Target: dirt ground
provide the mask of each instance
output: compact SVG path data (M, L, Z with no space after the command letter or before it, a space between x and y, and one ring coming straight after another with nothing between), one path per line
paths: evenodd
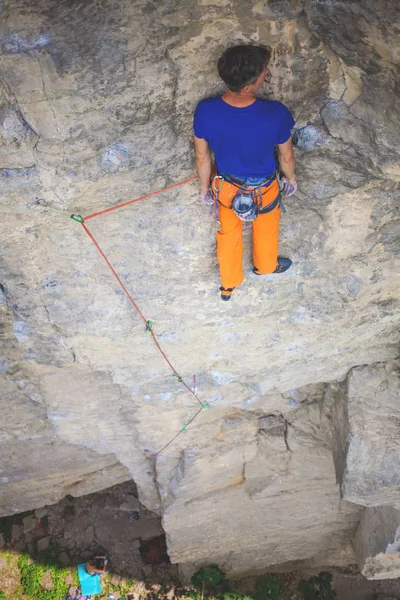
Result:
M106 555L109 561L108 569L116 581L121 576L128 579L157 582L166 585L179 585L178 567L170 564L160 518L143 507L138 500L136 487L133 482L127 482L100 492L78 498L67 497L54 505L6 518L0 519L0 549L17 552L26 552L33 557L49 553L63 566L73 566L90 558L97 554Z

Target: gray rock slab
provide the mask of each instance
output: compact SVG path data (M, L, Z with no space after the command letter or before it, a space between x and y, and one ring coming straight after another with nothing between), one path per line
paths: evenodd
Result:
M58 559L61 565L66 566L71 564L71 560L67 552L64 551L59 554Z
M50 537L46 537L39 539L37 542L37 548L38 552L42 552L48 549L51 539Z
M36 519L35 515L29 515L23 519L23 524L24 534L31 532L34 528L36 523Z
M16 541L22 538L24 531L23 525L17 524L13 524L11 528L11 537L13 541Z
M33 532L28 532L30 533L24 534L24 540L26 544L32 544L34 539Z
M40 508L35 510L35 515L37 519L41 519L45 517L48 513L47 508Z
M342 495L346 500L368 506L393 505L400 504L400 440L399 436L400 420L400 371L398 362L354 368L350 374L348 380L347 401L345 407L345 414L348 420L348 430L346 456L342 480Z
M369 507L364 510L356 535L356 553L362 574L369 579L379 580L388 579L395 579L400 577L400 508L398 509L386 506L380 507Z
M140 510L141 506L141 505L138 499L134 496L127 496L124 501L119 507L119 510L126 511L135 511Z

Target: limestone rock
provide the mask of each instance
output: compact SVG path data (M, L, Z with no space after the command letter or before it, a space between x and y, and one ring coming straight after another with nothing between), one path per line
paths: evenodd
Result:
M378 507L374 508L365 508L357 531L356 542L357 557L363 574L369 579L394 579L400 577L400 509L388 507Z
M15 523L13 523L11 529L11 537L13 541L16 541L23 537L24 531L23 526L19 524Z
M67 495L79 496L134 478L142 504L162 515L172 560L201 565L212 558L232 574L300 558L354 561L351 542L361 509L340 499L332 455L339 457L346 426L333 436L340 385L352 368L397 359L399 339L399 180L398 7L388 0L310 2L306 0L203 2L120 2L87 0L72 7L67 0L10 0L0 7L0 188L2 259L0 290L1 331L0 514L13 514L52 503ZM296 117L295 140L299 193L288 201L288 213L282 216L280 252L293 258L293 269L278 277L253 278L248 230L245 226L244 281L228 306L219 300L214 214L198 201L198 181L86 222L158 337L161 346L189 387L196 383L201 400L210 404L164 452L154 457L196 413L198 404L171 372L133 308L80 224L66 217L73 212L85 216L193 176L192 115L198 99L223 91L214 64L227 43L258 41L272 46L272 83L259 93L285 102ZM391 451L396 452L397 442L378 446L386 465L380 476L367 455L371 478L352 480L348 469L343 490L355 501L390 504L396 496ZM372 419L372 395L366 395L366 427L395 417L394 407L379 395L383 412Z
M175 461L159 458L158 470L162 473L171 472L167 480L160 479L160 492L165 504L163 521L173 562L192 563L194 569L203 564L215 562L229 573L239 574L295 559L305 559L318 554L322 558L346 545L346 538L359 519L360 508L339 500L330 444L324 437L329 428L328 415L321 412L319 403L298 409L297 414L288 419L286 441L283 428L280 434L259 428L259 420L248 415L241 419L234 413L228 418L221 417L220 422L202 426L199 439L217 439L209 456L209 444L200 443L189 452L182 452L180 459ZM199 543L200 535L207 539L207 550ZM246 537L246 553L240 550ZM226 546L231 548L229 559L225 553ZM304 427L305 422L313 425Z
M395 505L400 503L400 475L399 471L400 453L399 429L400 423L400 408L399 404L400 392L400 371L398 363L388 363L354 368L348 379L348 396L346 405L343 407L348 419L348 434L346 442L347 449L342 481L342 495L347 500L367 506Z
M46 515L47 517L47 509L45 508L39 508L41 509L36 509L34 513L37 519L43 519Z
M36 523L36 519L34 515L27 515L23 520L23 526L24 534L26 534L30 532L34 529Z
M7 514L24 511L41 504L55 502L67 494L79 494L79 488L83 485L85 491L95 491L104 484L106 478L110 484L124 481L129 478L126 469L120 465L112 455L100 456L83 447L71 446L57 438L49 423L45 409L34 393L33 389L24 390L25 383L20 380L19 386L0 374L2 381L2 398L5 402L3 412L5 426L1 438L9 451L9 457L1 475L0 498L0 514ZM26 486L26 481L33 477L39 483L34 486ZM28 427L32 434L27 438L25 433ZM59 483L54 487L54 476ZM52 455L52 461L48 463L48 457Z

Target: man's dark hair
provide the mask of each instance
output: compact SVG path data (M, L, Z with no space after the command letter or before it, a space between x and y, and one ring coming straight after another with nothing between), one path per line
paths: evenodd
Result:
M105 563L103 558L95 558L95 568L100 570L104 569Z
M237 45L226 49L218 61L218 71L221 78L226 84L231 91L237 92L247 85L254 83L267 65L270 59L270 50L263 46L247 45Z

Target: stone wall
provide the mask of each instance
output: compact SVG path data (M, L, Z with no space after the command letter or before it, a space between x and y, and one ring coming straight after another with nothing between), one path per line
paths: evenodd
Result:
M398 8L387 0L309 1L180 0L173 2L90 0L8 0L0 5L0 156L1 226L2 392L0 514L10 514L55 501L66 494L81 495L133 478L145 506L162 514L172 560L192 567L214 560L233 575L300 558L342 564L356 560L352 540L363 508L340 498L338 478L345 468L336 461L343 443L333 436L339 386L353 367L391 361L399 355L399 180ZM272 83L262 93L286 102L296 118L295 140L299 189L281 223L281 253L293 258L294 267L281 277L253 278L246 230L245 281L228 305L219 300L213 211L199 203L197 182L90 221L89 226L154 329L168 357L190 385L195 374L199 396L211 405L155 462L145 450L158 451L198 409L195 400L171 373L139 319L80 225L59 213L38 207L37 200L54 208L85 215L174 183L193 174L192 114L198 99L222 91L214 63L227 43L257 41L272 45Z

